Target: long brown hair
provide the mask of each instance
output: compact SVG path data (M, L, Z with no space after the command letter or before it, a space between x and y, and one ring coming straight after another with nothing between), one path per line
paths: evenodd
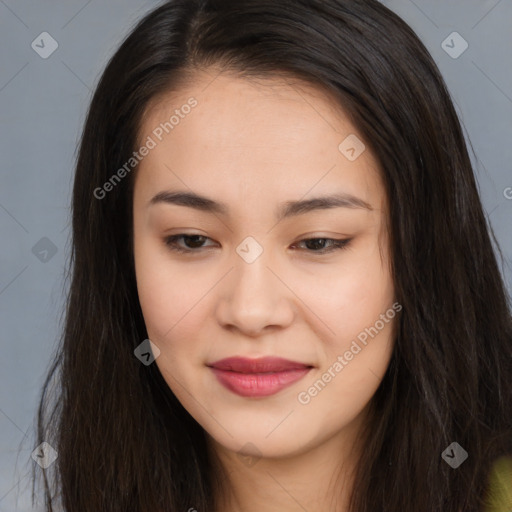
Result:
M59 458L43 471L46 508L51 512L58 501L66 512L162 511L211 510L213 482L204 431L174 397L155 365L144 366L132 352L147 336L136 289L132 242L132 196L134 171L100 200L94 194L133 154L142 115L152 97L179 86L186 72L216 64L245 76L270 76L283 72L334 93L380 164L388 198L392 265L396 296L403 309L396 331L395 349L387 372L372 401L372 414L352 496L352 512L389 511L452 512L481 510L490 464L499 456L512 453L512 326L510 308L482 208L461 127L446 88L434 62L420 40L401 19L376 0L170 0L144 17L130 33L108 64L96 88L81 138L72 199L72 253L69 270L71 278L63 336L40 397L37 439L55 447ZM440 455L454 441L470 454L461 466L453 470Z

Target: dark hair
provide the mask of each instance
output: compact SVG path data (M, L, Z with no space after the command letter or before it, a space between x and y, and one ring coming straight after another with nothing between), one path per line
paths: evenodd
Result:
M81 139L72 200L72 253L70 261L71 282L63 338L43 388L38 417L38 442L48 441L59 453L54 465L43 471L47 511L60 498L65 511L148 511L211 510L215 483L204 431L176 399L155 365L143 366L132 352L147 336L136 288L132 244L132 201L134 172L112 190L104 201L95 199L94 191L133 155L143 114L152 98L183 85L192 70L213 66L246 77L287 76L303 80L333 94L379 162L389 204L390 247L396 299L403 307L390 366L373 399L364 452L359 462L351 504L351 511L481 511L491 464L499 456L512 453L512 326L510 309L478 193L462 130L442 77L427 50L412 31L397 15L375 0L171 0L151 12L140 21L109 62L95 90ZM454 440L469 452L469 458L455 471L440 456ZM57 376L59 394L49 394L50 381ZM53 484L46 474L55 469Z

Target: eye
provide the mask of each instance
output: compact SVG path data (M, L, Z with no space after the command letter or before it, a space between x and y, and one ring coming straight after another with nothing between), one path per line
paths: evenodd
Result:
M342 239L320 238L310 238L299 241L299 244L304 244L308 249L312 248L314 249L306 252L313 252L311 253L324 254L329 253L334 251L346 248L351 241L351 239Z
M166 237L164 240L165 245L169 247L172 251L183 253L200 252L195 249L200 249L204 247L204 241L210 239L202 235L190 234L179 234ZM177 241L182 240L186 243L185 247L179 245Z
M204 245L205 241L210 240L208 237L201 235L183 233L183 234L174 235L164 238L165 245L173 251L180 253L198 253L202 248L212 247L212 245ZM295 244L295 246L303 244L306 246L306 252L317 254L324 254L346 248L352 239L311 238L308 239L304 239ZM185 245L180 245L181 241Z

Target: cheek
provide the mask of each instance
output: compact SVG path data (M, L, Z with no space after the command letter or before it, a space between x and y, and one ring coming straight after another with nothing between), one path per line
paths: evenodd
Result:
M155 362L164 379L177 398L189 409L195 405L190 402L190 396L183 389L196 389L189 380L191 376L197 373L196 363L202 359L201 344L190 342L199 338L199 328L203 323L200 317L205 315L205 302L200 300L211 286L207 286L204 280L199 280L197 273L179 271L164 258L153 255L148 252L146 255L140 254L140 259L136 261L137 283L139 299L149 339L159 348L160 353Z
M323 338L319 368L302 386L296 398L309 417L324 417L323 428L329 432L334 432L342 425L348 424L359 415L375 393L387 369L393 350L393 326L399 313L393 308L393 286L387 274L370 274L364 279L357 275L337 283L337 287L330 294L332 301L324 312L323 321L331 327L333 332Z
M331 266L319 266L317 270L309 276L297 278L294 289L304 302L318 317L323 323L325 328L320 330L324 333L327 346L336 349L342 347L362 330L367 327L374 324L379 318L392 305L394 296L394 288L389 267L386 261L382 261L378 250L370 249L346 254L335 269Z
M379 250L371 250L355 253L348 256L335 272L331 270L316 283L312 281L305 285L302 293L308 294L311 308L329 329L322 328L323 333L319 359L321 363L319 369L302 388L302 404L309 403L307 410L320 414L328 410L333 429L340 422L354 418L374 394L388 366L393 348L393 323L398 313L393 309L394 297L394 288L388 262L382 259ZM331 409L332 402L341 404L344 413Z
M339 329L345 327L346 334L357 334L354 330L360 330L374 323L393 303L394 289L390 273L379 264L360 266L339 285L340 291L336 296L335 312L342 321L337 324Z
M207 289L204 280L200 280L197 272L193 272L171 264L165 246L160 242L149 238L145 240L140 238L140 244L135 246L135 263L136 277L139 300L150 339L160 346L166 343L166 340L175 337L179 333L180 338L185 334L179 330L187 326L187 321L192 317L194 306Z
M357 411L373 396L388 366L393 348L393 326L398 313L393 306L394 300L394 289L390 272L381 264L380 255L373 263L360 268L354 267L354 273L338 284L341 293L336 294L337 299L330 311L336 334L331 336L325 347L326 353L325 365L321 371L337 375L332 380L330 390L319 402L333 400L341 400L348 410Z

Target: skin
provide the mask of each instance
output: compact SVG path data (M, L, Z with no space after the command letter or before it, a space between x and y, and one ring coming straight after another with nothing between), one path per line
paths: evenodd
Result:
M253 80L211 70L197 72L193 82L152 102L144 115L139 134L141 142L193 96L198 105L143 158L136 172L133 203L135 268L139 297L149 337L161 352L155 362L172 391L207 433L211 454L227 475L226 486L218 496L221 510L256 511L346 510L353 470L364 443L357 440L367 416L368 406L388 366L393 347L391 320L305 405L297 397L315 383L348 350L359 333L376 322L394 303L394 288L390 270L386 198L377 163L368 148L354 161L349 161L337 148L349 134L358 134L334 99L313 86L277 77ZM314 366L305 377L270 397L242 398L223 387L206 364L230 356L258 357L277 356ZM336 191L349 193L365 201L372 209L343 207L312 211L277 222L274 213L280 203L330 194ZM230 215L200 211L186 206L162 203L147 205L158 192L178 190L200 194L226 204ZM165 237L185 233L208 237L195 245L185 238L177 242L181 247L197 247L194 254L179 254L165 245ZM264 252L249 264L235 250L248 235L256 239ZM352 239L347 247L320 255L319 247L303 241L312 238Z

